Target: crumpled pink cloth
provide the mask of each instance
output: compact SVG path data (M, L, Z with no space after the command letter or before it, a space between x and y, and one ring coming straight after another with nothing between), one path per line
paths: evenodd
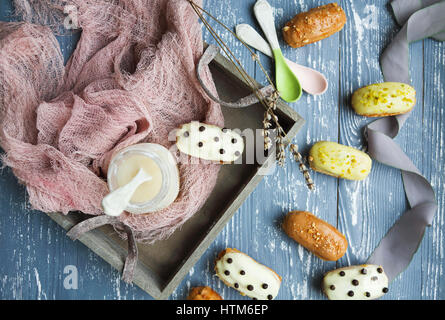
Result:
M58 5L76 5L77 21L82 29L81 37L76 49L65 67L59 45L50 28L25 22L15 23L0 23L0 145L4 150L3 163L12 168L15 175L26 187L32 207L45 212L59 212L80 211L93 215L102 215L101 200L108 192L106 177L107 166L114 153L129 145L141 142L159 143L169 149L175 142L168 139L168 133L182 124L195 120L222 126L224 121L220 106L207 97L196 79L195 68L203 49L201 30L196 15L186 0L108 0L72 1L32 0L41 7L54 9ZM181 187L178 199L166 209L146 215L121 214L119 220L131 228L137 241L151 242L168 237L203 205L216 183L219 164L179 164ZM206 85L216 91L208 69L205 78ZM23 4L27 0L14 0ZM43 5L51 2L52 7Z

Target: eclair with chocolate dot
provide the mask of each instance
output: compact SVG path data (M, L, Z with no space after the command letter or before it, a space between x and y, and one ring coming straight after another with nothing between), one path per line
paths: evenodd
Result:
M329 300L367 300L378 299L388 292L388 279L382 267L377 265L364 264L355 266L345 267L331 271L325 274L322 285L323 290Z
M223 128L213 125L192 121L192 122L184 124L176 131L176 146L181 152L191 156L205 160L209 160L223 164L233 163L242 155L244 148L244 142L242 137L234 130Z
M228 248L219 253L215 263L215 271L217 276L227 285L234 288L239 291L241 295L247 296L253 299L264 300L273 300L277 295L281 285L281 277L271 269L259 263L247 255L236 249Z

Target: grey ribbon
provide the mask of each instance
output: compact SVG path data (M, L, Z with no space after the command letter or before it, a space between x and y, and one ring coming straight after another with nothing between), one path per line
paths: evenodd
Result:
M104 215L89 218L77 224L68 231L67 234L72 240L76 240L80 237L85 233L92 230L105 225L109 224L114 226L118 226L120 229L124 230L127 235L128 249L128 253L126 257L122 274L122 278L126 283L130 283L133 281L135 268L137 264L138 256L138 250L134 235L131 228L121 222L115 217Z
M434 4L419 10L411 14L402 28L381 56L381 67L386 81L394 81L410 83L409 71L408 67L409 61L409 43L417 41L426 38L434 36L442 37L445 32L445 1L440 1L436 0ZM401 5L397 5L396 18L398 14L403 14L404 17L408 15L407 10L402 10ZM401 3L407 4L412 3L419 3L419 0L406 0ZM398 4L401 0L397 0ZM406 8L411 8L411 5Z
M426 226L430 226L437 208L434 191L430 184L422 175L409 158L393 140L409 116L409 113L397 116L379 119L368 125L365 130L368 141L369 154L378 161L401 170L406 195L411 209L405 212L381 241L366 263L383 265L389 280L392 280L408 266L419 246L422 240ZM409 70L409 43L433 36L439 39L445 34L445 1L431 0L424 1L414 0L396 0L391 3L398 23L404 23L402 28L381 56L381 66L385 81L390 81L410 83Z
M391 4L397 23L402 27L413 13L419 10L444 0L395 0L391 2ZM444 31L437 34L430 36L434 39L441 41L445 41L445 31Z

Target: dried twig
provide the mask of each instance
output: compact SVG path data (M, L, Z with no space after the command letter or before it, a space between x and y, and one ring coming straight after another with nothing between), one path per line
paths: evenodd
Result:
M299 163L299 168L300 170L303 174L306 181L306 183L307 187L311 190L315 190L315 186L313 181L305 164L301 155L298 150L298 146L294 144L290 144L290 149L294 158L295 161Z

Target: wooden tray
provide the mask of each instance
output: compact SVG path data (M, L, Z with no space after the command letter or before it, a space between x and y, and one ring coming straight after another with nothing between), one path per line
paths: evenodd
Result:
M167 299L217 236L233 215L261 180L263 176L257 172L275 161L273 154L262 164L249 164L225 165L221 168L215 188L203 207L167 240L157 242L151 245L138 244L139 258L134 277L134 283L156 299ZM115 268L121 272L127 252L127 243L119 238L111 226L105 226L84 234L79 240ZM251 93L250 89L225 57L219 55L209 64L220 98L226 101L234 101ZM262 128L264 108L260 103L243 109L233 109L223 108L226 128L250 129ZM287 135L287 142L293 139L304 123L304 119L293 110L280 100L277 107L277 113L280 122ZM66 230L85 218L82 213L71 213L65 216L59 213L47 214Z

